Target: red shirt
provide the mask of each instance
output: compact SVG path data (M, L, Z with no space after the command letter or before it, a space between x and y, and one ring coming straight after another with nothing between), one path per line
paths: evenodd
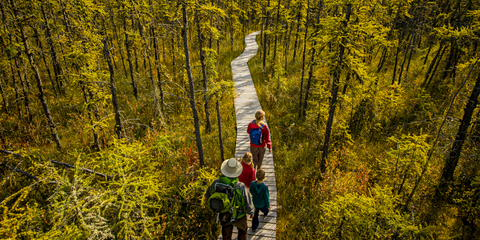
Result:
M251 188L250 187L251 182L256 180L255 170L249 165L244 162L242 162L242 164L243 170L241 174L238 178L239 178L239 181L243 182L246 186L247 188Z
M270 151L271 147L271 142L269 130L268 126L265 124L264 124L261 130L262 132L262 141L261 145L256 145L250 142L250 144L251 146L259 148L267 146L267 147ZM253 129L258 129L259 127L256 123L252 122L248 124L247 133L250 134L250 130Z

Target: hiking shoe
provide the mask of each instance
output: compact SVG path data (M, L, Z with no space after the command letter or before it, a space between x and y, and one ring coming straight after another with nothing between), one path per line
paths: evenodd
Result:
M252 232L256 232L257 230L258 229L253 229L252 227Z
M269 213L263 215L263 219L267 218L268 214Z

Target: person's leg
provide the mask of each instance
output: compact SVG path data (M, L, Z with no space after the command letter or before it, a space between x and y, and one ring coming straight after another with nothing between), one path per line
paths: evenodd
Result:
M260 209L263 213L264 214L264 218L268 215L269 211L270 210L266 207Z
M230 223L222 223L222 238L225 240L231 240L232 236L233 229L233 225Z
M261 168L263 161L264 155L266 151L265 147L261 148L257 148L258 150L258 168L256 169L261 169Z
M247 217L246 215L237 220L237 222L233 225L237 227L238 231L238 240L247 240L247 232L248 228L247 223Z
M254 147L250 146L250 150L252 154L253 161L255 169L256 170L260 168L257 168L258 164L259 154L260 153L259 148Z
M256 208L254 214L254 216L252 220L252 230L256 230L259 225L259 210L261 210Z

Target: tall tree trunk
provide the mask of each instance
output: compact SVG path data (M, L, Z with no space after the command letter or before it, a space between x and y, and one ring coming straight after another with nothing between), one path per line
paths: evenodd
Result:
M48 19L43 4L41 4L41 8L43 17L45 22L45 31L47 42L50 48L50 53L52 58L51 58L53 65L55 76L57 87L60 91L60 93L65 94L65 88L63 80L61 78L62 74L62 70L54 44L52 37L51 31L49 25Z
M404 58L401 65L400 70L398 81L399 86L400 85L402 80L403 71L405 63L406 62L408 57L407 56L409 52L409 51L413 51L412 46L411 48L412 43L414 40L416 36L414 32L413 36L411 36L409 41L406 47L406 52L405 50Z
M246 23L246 21L242 16L242 40L243 38L242 43L242 49L245 49L246 48L244 38L245 40L246 25L245 27ZM245 1L243 1L243 8L241 9L245 9Z
M478 99L480 94L480 74L477 78L476 83L473 89L470 97L465 107L464 114L454 141L452 147L443 167L442 174L440 179L439 190L441 192L445 191L447 186L454 180L454 172L459 160L463 144L466 138L473 114L478 103Z
M88 98L87 91L86 93L85 85L83 81L80 81L79 83L81 87L84 96L84 100L86 104L87 108L88 115L90 119L90 122L92 126L92 134L94 142L94 146L96 150L100 150L100 146L98 136L96 132L94 123L93 118L91 115L91 111L90 104Z
M128 78L128 72L125 63L123 52L120 46L122 45L119 43L119 39L120 39L115 21L113 9L110 3L110 1L107 1L109 10L110 10L110 20L112 24L114 36L117 41L119 51L122 63L123 69L124 69L125 77ZM112 43L113 45L113 41L112 39ZM113 55L112 58L113 60Z
M216 107L217 113L218 127L219 135L220 153L221 160L222 162L225 158L224 157L224 150L222 134L221 117L219 103L218 97L217 95Z
M395 56L395 60L393 68L392 85L394 84L396 80L396 76L398 65L398 61L401 50L401 45L403 40L403 36L404 34L402 30L402 33L398 39L398 43L397 50Z
M278 29L275 29L275 33L274 46L274 51L273 62L274 64L276 59L277 45L277 35L276 30ZM278 0L277 9L276 20L276 24L275 28L278 28L279 19L280 11L280 6L281 0Z
M68 84L69 80L70 73L69 70L65 52L64 52L62 43L60 41L59 45L61 53L64 63L64 69L63 67L64 71L65 69L63 79L65 84ZM57 37L60 39L60 36Z
M444 54L446 49L447 49L447 46L445 46L440 54L440 55L436 62L434 68L433 66L433 71L431 72L430 77L427 82L426 85L427 86L429 86L432 80L436 73L437 69L440 64L442 58Z
M15 102L16 104L19 116L22 116L21 112L21 108L19 100L19 95L16 82L15 73L14 68L12 63L10 61L10 64L12 75L13 84L15 93Z
M147 39L144 35L143 37L143 33L140 29L140 34L144 42L144 49L143 47L144 53L143 51L144 59L147 63L148 61L148 66L149 78L150 78L153 90L154 110L155 115L156 117L160 117L162 125L164 123L163 114L161 110L160 109L157 90L154 78L153 68L151 62L151 58L149 54L148 53L148 41ZM148 67L145 64L144 67ZM146 73L147 69L145 69Z
M300 89L299 104L299 117L301 117L303 112L302 104L303 84L305 72L305 63L307 42L308 32L308 18L309 6L310 0L307 0L307 12L305 26L305 30L303 51L302 62L302 73Z
M70 25L67 13L66 12L66 8L62 0L59 1L59 2L61 6L62 14L64 22L65 29L67 33L67 37L69 35L71 31L70 29Z
M195 97L195 91L193 78L191 70L190 60L190 56L188 44L188 29L187 8L186 3L182 3L183 11L183 19L184 27L183 31L184 49L185 53L186 65L187 74L189 82L190 90L190 103L192 110L194 120L196 140L199 159L201 169L204 165L204 160L203 147L200 134L200 130L198 113L196 108Z
M422 87L427 88L429 84L430 74L432 71L434 66L436 65L437 59L439 59L439 56L442 54L444 47L443 48L444 41L442 40L437 51L437 53L434 58L430 64L428 69L425 75L425 78L422 84Z
M57 96L57 90L55 86L55 83L51 75L50 69L47 62L44 52L43 47L43 45L40 39L39 34L36 28L35 27L34 31L37 44L41 53L45 68L49 77L49 79L52 85L52 89L54 90L55 96Z
M145 53L144 51L145 57L144 59L146 59L148 63L149 75L152 85L152 87L154 91L153 96L154 94L154 104L155 112L156 116L160 117L161 122L162 126L164 122L163 113L163 112L161 109L158 99L157 100L158 95L156 86L153 74L153 70L150 57L147 53L145 47Z
M265 31L268 31L269 19L269 13L268 8L270 5L270 0L268 0L266 12L265 29L264 34L263 51L263 68L262 68L264 73L265 72L266 64L267 49L268 41L268 37Z
M31 123L32 119L32 113L30 107L30 101L28 92L29 92L24 80L24 79L20 70L20 66L18 60L18 56L15 56L15 64L20 81L23 91L24 100L25 108L28 118L28 119Z
M294 46L293 50L294 50L293 54L292 63L294 63L296 58L297 48L299 33L300 23L301 13L301 9L298 11L300 11L297 18L297 27L295 33L295 37Z
M424 65L425 65L428 59L429 55L430 52L433 45L433 43L430 43L429 47L426 54L423 64Z
M416 35L415 33L415 38L413 42L413 46L411 48L409 55L406 69L405 74L405 81L407 81L409 69L412 57L414 51L414 47L416 44ZM400 85L400 82L399 83Z
M160 91L160 103L162 114L164 111L164 95L162 85L162 80L161 76L162 72L160 71L160 67L161 63L159 58L158 55L158 46L157 42L158 40L156 35L155 28L156 27L152 26L152 30L153 40L154 50L155 62L157 74L159 91Z
M458 65L458 61L460 57L461 53L460 51L456 51L455 59L453 64L451 76L452 78L452 82L455 83L457 68L456 66Z
M109 68L110 76L110 87L112 95L112 101L114 109L116 123L115 130L116 133L118 138L121 139L123 136L123 125L122 125L120 113L117 101L117 97L115 81L113 65L110 56L107 40L104 38L102 42L103 42L104 46L104 54Z
M198 6L196 11L195 16L197 24L198 39L199 45L200 55L200 59L202 68L203 80L204 102L205 113L206 119L206 132L209 133L211 132L210 114L209 109L208 85L207 83L208 83L207 73L205 61L205 54L203 48L203 37L201 32L200 23L198 16Z
M383 51L377 68L377 73L378 73L382 70L384 62L385 62L388 51L388 47L383 47ZM380 48L382 48L381 46Z
M400 9L402 5L403 4L399 3L396 14L394 21L393 19L392 25L388 34L387 39L389 42L391 38L393 34L393 32L400 14ZM384 47L384 51L383 52L377 69L377 73L379 73L382 69L388 55L388 47Z
M321 165L320 168L323 174L326 170L326 160L328 156L329 145L330 143L330 138L335 110L336 105L339 86L339 80L340 80L342 64L345 50L345 44L346 38L342 37L340 46L339 47L339 55L337 63L333 71L332 97L331 100L329 113L328 120L326 125L325 138L322 155ZM352 4L347 4L347 7L345 19L346 19L343 24L343 27L346 28L348 24L350 17Z
M289 24L289 26L287 26L287 29L288 33L286 37L285 44L284 56L285 66L285 74L287 74L288 70L288 58L289 42L291 37L291 33L293 26L293 24ZM288 29L289 27L289 31Z
M313 68L315 64L315 58L317 41L315 40L313 44L311 59L309 74L307 85L305 91L305 100L303 106L302 113L302 117L305 118L306 117L306 113L308 101L309 94L311 83L313 76ZM319 3L317 16L316 23L318 25L320 21L320 15L323 8L323 0L321 0Z
M27 41L27 37L25 31L21 22L18 22L18 26L20 29L22 40L25 50L25 52L29 60L30 64L35 76L37 81L37 85L39 92L39 98L41 102L44 109L46 118L49 126L52 132L52 134L59 150L62 148L56 129L45 98L42 82L36 63L34 62L33 55L30 51ZM18 18L18 10L14 0L10 0L11 2L15 18L19 19Z
M172 75L172 79L175 80L176 78L176 63L175 54L176 56L175 47L175 43L176 35L175 31L172 31L172 71L173 69Z
M125 43L127 55L127 60L129 64L130 73L131 77L131 82L133 90L134 95L137 100L138 98L138 93L136 84L135 79L132 60L131 58L130 47L129 35L127 31L127 26L126 19L125 17L123 23L124 27Z
M26 85L28 89L28 91L31 91L31 85L29 79L28 70L27 63L22 61L23 62L24 72L24 78Z
M4 111L6 114L9 114L7 98L4 91L2 80L0 78L0 90L2 97L3 101L3 105ZM5 72L2 71L2 72L5 78Z
M163 38L162 36L162 59L164 63L165 61L166 56L165 45L165 37L166 39L165 35Z
M443 72L441 79L446 79L452 72L455 68L455 58L457 50L456 49L456 43L455 39L452 39L451 41L450 52L445 66L445 70Z

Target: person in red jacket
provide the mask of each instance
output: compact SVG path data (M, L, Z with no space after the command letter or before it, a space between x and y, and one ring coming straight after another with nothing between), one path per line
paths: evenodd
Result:
M270 134L268 126L264 123L265 112L259 109L255 114L255 120L251 122L248 126L247 131L250 136L250 149L253 156L253 161L256 170L261 169L263 161L263 158L267 147L271 153L271 145Z
M250 188L250 185L252 181L255 181L256 177L254 168L254 164L252 162L252 155L250 152L246 152L248 153L245 153L242 159L242 164L243 170L241 174L238 178L240 179L238 180L242 182L247 186L245 187Z

